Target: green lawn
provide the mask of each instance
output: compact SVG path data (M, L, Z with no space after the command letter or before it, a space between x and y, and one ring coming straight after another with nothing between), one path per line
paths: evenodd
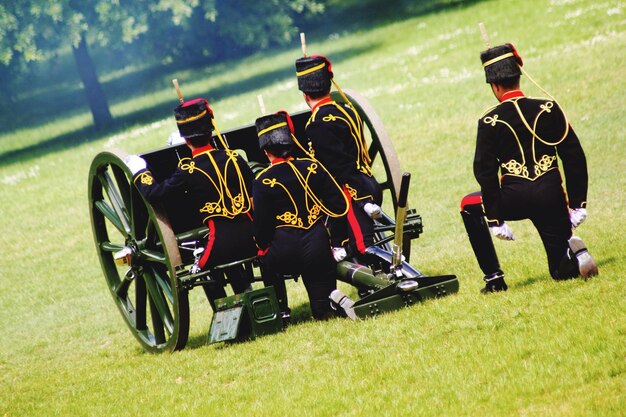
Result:
M284 332L237 345L205 345L211 312L200 289L191 293L191 338L185 351L154 356L143 352L126 327L107 290L94 247L88 210L87 175L93 156L112 145L135 153L162 147L175 124L167 109L177 105L170 79L178 78L185 97L208 96L221 131L250 123L260 115L257 94L262 94L268 111L305 109L295 81L293 62L300 54L299 43L289 51L253 56L238 63L163 74L162 88L111 105L115 117L154 109L153 123L125 126L109 135L90 130L90 114L73 114L42 126L34 124L0 136L0 210L2 222L0 269L0 416L193 416L216 415L293 416L623 416L626 412L626 293L622 280L625 273L626 141L624 126L626 46L626 5L619 1L569 0L482 1L357 32L337 32L323 38L307 37L309 52L329 55L340 87L358 91L370 100L384 121L405 171L413 173L409 201L424 218L425 232L412 246L412 263L427 274L456 273L462 286L456 295L364 321L311 322L303 285L290 282L288 288L297 323ZM457 209L462 196L478 188L471 171L477 119L495 100L484 81L478 53L484 48L477 23L484 22L493 43L514 42L524 59L526 70L564 106L588 156L590 180L588 219L577 231L599 263L600 275L592 280L551 281L539 238L530 222L511 222L517 241L496 243L510 288L508 293L480 296L481 275L470 248ZM522 86L529 96L544 95L525 79Z

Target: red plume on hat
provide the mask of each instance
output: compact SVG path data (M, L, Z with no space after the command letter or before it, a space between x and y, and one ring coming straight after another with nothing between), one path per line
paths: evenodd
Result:
M515 58L520 67L523 66L523 62L521 57L517 51L515 47L512 43L506 43L507 46L508 44L511 48Z
M287 124L291 133L294 134L295 130L294 127L293 122L288 112L283 110L280 110L275 113L277 114L283 114L285 115Z
M331 79L335 76L334 75L332 69L332 64L330 60L325 56L321 55L313 55L309 57L313 59L321 59L325 61L326 63L326 67Z

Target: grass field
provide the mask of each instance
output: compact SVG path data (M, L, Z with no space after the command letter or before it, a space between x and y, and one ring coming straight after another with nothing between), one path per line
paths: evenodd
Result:
M190 293L191 325L189 347L174 354L151 355L143 352L127 329L108 292L93 245L87 199L87 176L92 157L113 145L137 153L161 147L175 126L169 111L177 102L169 80L178 78L186 97L208 96L221 130L252 123L259 114L257 95L262 94L268 111L304 109L292 68L301 48L248 58L239 63L167 73L144 94L112 102L112 112L119 119L132 112L154 113L153 121L103 134L89 129L90 114L73 113L44 125L33 124L0 135L0 218L2 222L0 269L0 416L202 416L207 415L300 416L621 416L626 415L626 306L623 279L626 269L626 214L626 130L623 126L626 90L626 2L615 0L513 0L472 2L466 6L403 19L378 27L308 38L309 52L330 56L338 84L367 96L383 119L405 170L413 173L409 201L424 218L425 233L413 243L412 262L426 274L456 273L462 286L458 294L366 321L312 322L302 284L290 282L288 288L296 323L284 332L235 345L205 345L211 312L200 290ZM524 59L526 70L564 106L587 154L590 175L588 219L577 231L599 263L600 276L591 280L551 281L539 238L529 222L511 222L517 241L495 243L510 287L508 293L483 296L478 293L482 276L470 249L458 211L460 197L478 188L471 171L477 119L495 100L485 83L478 55L484 47L477 25L483 21L494 43L514 42ZM522 88L531 96L544 95L525 79Z

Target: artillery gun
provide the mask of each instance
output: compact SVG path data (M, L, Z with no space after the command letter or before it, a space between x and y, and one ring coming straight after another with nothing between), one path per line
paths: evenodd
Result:
M194 251L202 245L208 229L193 224L194 216L186 210L184 191L156 205L148 203L132 183L132 174L123 161L127 154L119 148L100 152L94 157L89 172L88 195L94 241L106 282L114 301L133 335L144 349L151 352L175 351L184 348L188 340L190 320L189 291L195 287L217 282L223 284L221 270L239 263L256 282L262 280L256 258L242 259L232 264L218 266L198 274L192 273L191 268L195 260ZM410 176L401 172L397 156L381 120L367 100L356 92L345 90L345 95L360 115L369 134L369 152L377 178L396 214L394 219L385 213L376 225L376 244L368 251L378 261L373 265L362 265L348 260L340 262L337 267L338 279L355 286L360 298L351 306L356 317L367 317L409 306L425 299L444 296L458 291L458 280L454 275L426 276L410 264L411 241L419 237L423 230L421 216L407 206L408 181ZM237 295L216 301L216 310L208 341L219 341L276 331L282 328L271 288L242 295ZM243 151L253 172L258 172L269 163L260 149L254 123L221 133L229 148ZM181 158L191 156L185 144L176 144L141 154L159 182L174 172ZM292 114L296 138L306 138L304 127L310 115L310 110ZM244 331L231 323L239 323L246 307L253 310L247 312L253 323ZM346 99L334 92L332 97L340 103ZM255 327L254 320L266 323ZM215 147L222 147L218 140Z

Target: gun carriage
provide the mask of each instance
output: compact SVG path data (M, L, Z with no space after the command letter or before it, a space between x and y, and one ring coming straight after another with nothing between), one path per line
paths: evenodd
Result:
M185 211L185 193L173 196L161 204L153 205L147 202L132 183L132 174L123 161L126 155L125 151L113 149L99 153L92 162L89 173L88 196L94 240L108 288L128 327L143 348L151 353L184 349L189 335L190 315L188 292L195 287L211 282L225 268L234 264L224 265L196 274L189 271L195 260L194 251L201 246L208 229L192 224L193 216ZM370 251L380 262L378 266L357 264L348 260L338 263L338 279L356 286L360 298L352 307L357 317L366 317L408 306L424 299L442 296L458 291L458 281L454 275L426 276L409 263L411 242L422 233L422 217L406 205L409 175L401 172L397 156L381 120L367 100L356 92L345 90L346 95L361 117L369 134L369 152L376 177L384 191L386 201L391 201L396 219L385 214L376 224L377 243ZM269 161L260 149L254 123L221 133L230 148L243 151L254 173L266 167ZM178 144L142 153L156 179L160 181L172 174L181 158L191 156L185 144ZM311 111L292 114L296 138L306 138L304 127ZM234 263L241 264L255 281L262 281L255 257ZM336 93L332 93L335 101L345 101Z

